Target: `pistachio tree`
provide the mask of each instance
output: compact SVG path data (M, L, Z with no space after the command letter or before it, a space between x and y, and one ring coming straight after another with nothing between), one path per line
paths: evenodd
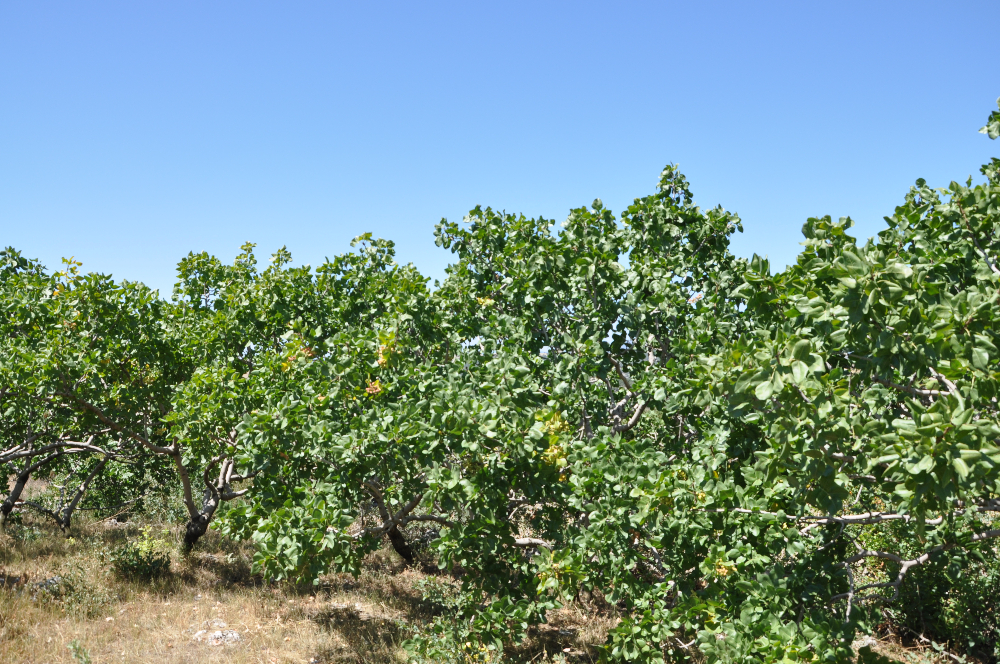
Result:
M696 210L667 177L658 196L636 202L616 226L599 204L573 213L558 237L544 234L542 222L476 209L470 230L447 224L441 239L462 255L445 285L469 350L479 347L482 367L494 366L535 402L510 409L509 422L534 410L537 463L559 469L545 494L528 494L509 467L491 483L508 483L510 506L496 527L537 542L536 555L521 567L535 580L516 589L479 581L467 611L480 633L510 636L566 594L598 592L618 605L623 619L610 633L606 654L615 661L650 661L707 657L712 661L849 661L857 629L867 629L872 607L894 601L910 570L942 555L994 555L997 447L995 366L997 175L996 160L982 168L985 184L957 183L935 191L919 180L877 238L860 247L846 232L849 220L809 219L804 250L796 264L776 275L759 257L746 266L727 254L723 212ZM631 244L624 240L652 219L656 232ZM489 444L489 435L467 427L468 446ZM448 528L439 543L443 553L461 550ZM531 425L523 421L499 433L502 440ZM677 227L701 232L708 245L677 232ZM520 500L529 506L531 518L517 518ZM580 238L597 217L590 245ZM994 113L983 133L993 130L1000 114ZM716 254L695 255L704 245Z
M258 270L252 244L244 245L242 252L230 266L205 253L190 255L180 262L169 322L171 340L183 362L192 367L190 377L173 391L170 410L161 419L170 444L158 452L173 457L189 517L184 536L185 546L192 547L210 526L223 504L267 484L263 477L255 483L251 480L283 460L249 453L242 427L276 398L296 391L297 373L290 369L325 352L325 340L338 335L345 321L355 321L363 327L380 306L367 281L374 278L367 268L372 263L385 262L392 245L360 237L361 251L326 262L314 271L308 266L290 266L291 256L284 248L273 255L267 269Z
M765 261L756 258L747 272L748 310L754 312L755 333L738 340L704 376L712 382L722 420L738 419L747 424L742 446L753 449L753 458L737 465L721 464L719 480L705 483L705 513L717 513L728 545L719 560L731 568L724 583L727 608L699 636L704 650L731 656L753 654L777 657L780 650L798 649L802 658L845 656L843 648L870 608L895 601L911 570L939 557L967 552L995 557L998 466L997 356L1000 271L997 264L1000 185L995 160L981 169L987 181L975 186L969 181L934 190L919 179L876 237L861 246L847 233L851 220L811 219L804 225L805 247L794 266L772 276ZM766 570L746 557L744 542L732 537L746 527L782 535L757 553L767 556ZM998 112L983 131L995 137ZM780 628L756 628L764 619Z
M438 314L430 303L426 280L412 267L395 263L392 243L361 236L359 250L320 265L310 277L316 305L285 329L282 343L257 354L249 379L260 380L260 403L247 413L237 429L238 462L259 472L245 504L227 512L224 528L230 533L258 541L257 565L276 578L314 579L328 569L356 569L361 556L386 538L404 559L413 560L413 553L400 529L415 521L432 521L432 516L413 512L426 493L426 467L421 455L431 430L418 395L429 392L440 363L453 362L457 346L447 353L448 336L436 321Z
M141 496L158 469L141 462L148 437L164 410L175 368L161 325L162 304L154 291L132 282L117 283L103 275L80 273L78 261L64 260L64 270L49 274L36 262L28 261L8 248L0 284L4 312L0 342L0 397L3 407L3 449L0 459L13 477L10 492L3 506L4 517L9 514L33 473L60 478L62 492L55 507L32 503L66 530L81 500L100 473L121 474L132 477L133 499Z
M879 607L896 601L913 570L940 558L994 557L1000 496L998 301L1000 297L1000 159L981 167L985 179L934 189L919 179L876 237L860 246L849 234L850 219L809 218L797 263L774 275L766 259L738 260L728 248L740 218L720 207L701 209L677 166L664 168L655 191L615 215L599 201L571 211L564 223L476 207L462 223L439 223L436 239L456 260L433 290L413 266L396 263L392 242L360 236L353 251L315 267L294 265L284 248L261 270L249 243L231 265L202 252L182 259L171 301L141 285L83 273L72 259L52 275L10 248L0 254L0 462L11 487L0 513L4 521L32 476L45 475L60 490L34 506L64 527L94 489L125 503L157 482L178 482L188 516L183 543L192 548L214 522L224 533L257 543L256 566L272 578L311 582L327 571L358 572L362 558L385 541L410 565L424 545L462 580L454 615L438 621L408 644L417 655L445 654L440 637L462 632L500 649L571 597L609 601L621 615L603 648L608 661L850 661L856 632L870 628ZM1000 136L1000 112L992 113L982 133Z
M666 524L661 516L693 504L693 486L707 463L701 443L712 395L696 385L698 360L716 353L749 328L740 290L745 265L728 252L730 234L741 229L739 217L718 207L704 211L695 204L686 180L673 165L662 171L656 194L636 200L617 218L599 202L573 211L557 233L552 222L476 208L463 225L442 223L438 230L439 242L459 256L440 292L479 372L495 376L482 397L489 420L458 419L467 457L486 452L498 457L485 473L452 475L467 494L492 498L470 512L463 523L446 529L438 546L444 557L480 574L466 576L467 611L479 630L499 640L520 634L568 594L597 593L622 607L626 619L615 633L608 653L623 660L662 655L659 635L672 633L664 616L654 612L656 601L672 602L679 591L699 587L707 530L676 522ZM483 530L502 544L477 559L467 555L489 542ZM496 582L497 560L506 561L507 577L519 580L517 586ZM527 552L512 546L520 541L532 547Z

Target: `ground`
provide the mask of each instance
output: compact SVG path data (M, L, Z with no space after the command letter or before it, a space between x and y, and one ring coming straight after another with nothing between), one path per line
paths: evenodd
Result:
M442 583L454 583L431 566L408 567L388 549L369 556L361 574L325 576L318 587L302 589L286 584L268 584L251 572L252 549L248 545L229 542L210 532L188 557L172 547L170 574L151 580L122 578L108 564L108 554L125 541L143 538L142 525L80 519L67 539L48 523L25 514L21 524L12 524L0 538L0 572L5 589L0 590L0 661L44 664L133 662L298 663L342 662L401 663L408 661L401 645L412 626L431 618L436 608L423 600L418 581L434 576ZM597 648L616 619L612 613L575 603L559 611L511 656L536 661L551 660L553 654L570 662L597 662ZM178 534L157 524L146 525L147 537L176 543Z

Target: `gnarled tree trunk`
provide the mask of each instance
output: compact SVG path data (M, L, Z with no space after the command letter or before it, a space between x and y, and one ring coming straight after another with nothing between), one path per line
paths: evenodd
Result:
M112 456L108 454L94 467L72 493L67 501L64 493L57 508L49 509L37 503L25 501L25 504L52 518L58 524L64 535L68 536L73 514L94 478L102 472Z
M399 530L397 526L394 525L388 530L387 535L394 550L409 564L414 563L414 557L412 551L405 538Z
M10 514L13 510L16 504L20 499L27 482L30 478L32 473L39 468L53 460L62 454L62 449L34 463L31 462L32 457L29 457L21 471L17 475L13 486L2 504L0 504L0 531L4 528Z
M179 453L174 457L184 490L184 500L190 517L185 527L183 545L185 552L190 552L201 537L205 535L216 512L221 503L244 495L248 490L232 491L231 482L253 478L254 474L243 476L234 474L236 464L232 459L219 456L211 460L204 470L203 477L206 486L200 509L194 504L189 475L183 464ZM219 474L217 478L210 477L211 469L220 464Z

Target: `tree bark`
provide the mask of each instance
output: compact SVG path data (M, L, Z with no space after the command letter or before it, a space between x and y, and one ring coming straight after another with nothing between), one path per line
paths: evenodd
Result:
M26 466L24 471L18 474L14 486L0 507L0 530L4 530L7 520L17 501L20 497L27 482L30 477L30 462Z
M73 497L67 505L62 510L62 518L60 525L64 534L68 536L72 515L94 478L103 471L111 457L106 455L90 473L86 478L78 487Z
M190 514L189 519L186 525L183 546L185 552L190 552L201 537L205 535L216 510L221 502L218 488L212 485L208 479L208 473L212 465L205 469L206 487L203 497L201 509Z
M4 529L6 522L16 503L20 498L27 482L30 478L31 474L40 467L59 456L62 452L61 450L39 461L32 463L32 457L29 457L22 470L18 474L14 486L0 507L0 532Z
M222 503L243 496L248 490L233 491L230 485L231 481L241 481L253 478L257 473L246 475L235 475L235 462L231 459L219 456L212 460L204 470L203 477L206 486L200 511L195 508L191 495L189 475L183 465L178 454L175 458L185 490L185 501L189 511L189 519L185 529L184 550L189 553L198 541L207 531L214 514ZM218 479L210 479L209 474L213 467L221 461Z
M185 552L190 552L198 541L207 531L211 518L210 514L199 513L196 517L190 518L186 525L183 543Z
M389 539L395 551L409 564L414 563L414 557L412 551L398 527L394 525L387 533Z

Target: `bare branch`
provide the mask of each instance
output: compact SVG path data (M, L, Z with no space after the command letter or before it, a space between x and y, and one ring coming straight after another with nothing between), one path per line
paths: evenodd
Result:
M63 441L52 443L36 449L29 449L18 452L7 457L0 457L0 463L9 463L22 458L28 458L43 454L51 450L64 449L62 453L67 454L75 452L79 452L90 451L102 454L110 453L100 447L90 444L94 437L92 435L87 442L82 443L73 441Z
M612 430L616 433L618 433L630 430L636 426L640 419L643 413L648 408L648 402L643 401L638 405L633 414L627 423L615 425Z
M222 456L217 456L212 458L203 470L203 479L206 487L213 497L217 499L219 494L219 487L210 479L209 475L213 467L224 459ZM224 473L227 465L224 462L220 471L220 475Z
M855 597L864 591L882 588L893 588L892 596L886 596L878 593L866 595L857 599L858 602L877 601L891 602L897 598L902 581L910 569L928 562L934 554L952 549L961 545L957 541L935 546L913 559L905 560L896 554L884 551L862 550L840 563L848 568L852 564L867 558L877 558L891 561L900 565L899 572L894 580L885 582L871 583L846 593L833 596L830 601L837 601L844 599L855 602ZM1000 537L1000 529L993 529L979 533L975 533L969 538L968 543L973 543Z
M930 371L932 375L941 385L945 387L950 394L957 395L958 393L957 385L938 372L931 368Z
M630 378L625 373L622 368L620 363L611 355L607 353L607 357L609 361L615 369L618 375L627 390L631 395L633 383Z
M887 387L908 393L919 398L924 398L942 395L944 393L938 390L920 389L909 386L899 384L873 375L872 380Z
M246 494L250 490L250 486L241 490L236 491L228 490L220 493L220 501L229 501L242 496Z

